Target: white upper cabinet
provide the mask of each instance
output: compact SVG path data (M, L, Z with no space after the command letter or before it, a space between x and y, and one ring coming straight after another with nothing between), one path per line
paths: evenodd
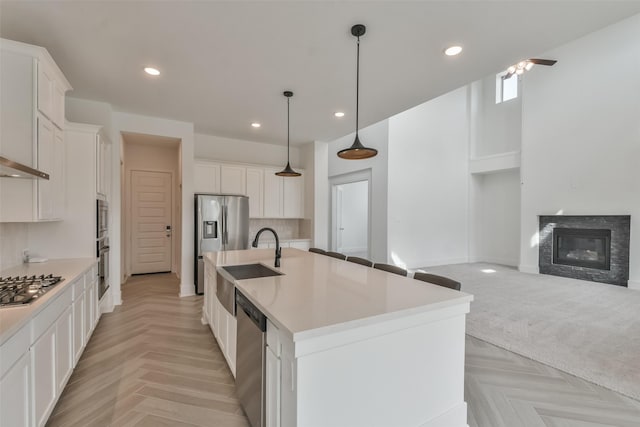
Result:
M96 193L107 198L109 197L111 162L111 145L109 141L101 131L96 136Z
M269 218L281 218L284 216L283 201L283 177L277 176L274 174L281 169L265 169L264 189L264 217Z
M6 178L0 178L0 222L27 222L57 220L62 219L65 213L64 158L65 149L64 134L59 131L64 129L64 95L71 87L66 79L46 50L39 47L0 38L0 121L2 125L0 129L0 155L9 159L43 171L49 174L50 180L38 179L29 180Z
M195 193L220 193L220 165L206 162L195 162L194 169L194 189Z
M299 177L283 177L283 209L284 217L289 218L304 218L304 175Z
M220 165L220 190L222 194L246 195L246 167L233 165Z
M201 160L195 162L194 175L194 193L212 193L245 195L249 197L249 204L250 218L304 218L305 182L304 170L299 170L303 175L299 177L283 177L275 175L281 168L264 167L255 165L246 165L214 163Z
M264 190L264 169L246 167L246 187L247 189L246 194L249 198L249 212L250 218L262 218L264 215L264 206L263 202Z

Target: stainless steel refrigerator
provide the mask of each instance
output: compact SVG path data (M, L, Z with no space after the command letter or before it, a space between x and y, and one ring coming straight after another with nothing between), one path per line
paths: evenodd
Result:
M249 210L248 197L244 196L205 194L194 194L195 209L194 207L195 216L194 251L195 256L194 275L196 293L200 294L204 293L204 264L202 256L204 252L231 250L247 249L249 245Z

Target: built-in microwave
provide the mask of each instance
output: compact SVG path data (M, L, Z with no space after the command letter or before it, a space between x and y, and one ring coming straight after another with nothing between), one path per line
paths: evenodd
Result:
M105 200L97 199L97 233L96 238L99 240L108 237L108 202Z

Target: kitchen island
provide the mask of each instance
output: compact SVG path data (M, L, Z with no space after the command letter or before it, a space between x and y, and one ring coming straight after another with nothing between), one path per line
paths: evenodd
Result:
M274 251L270 249L219 252L207 254L204 318L211 326L233 372L235 373L235 322L215 298L217 274L223 266L259 263L278 271L284 275L234 281L236 288L267 317L265 400L267 426L465 426L464 375L465 315L469 312L472 295L317 254L286 248L282 251L281 267L273 268Z

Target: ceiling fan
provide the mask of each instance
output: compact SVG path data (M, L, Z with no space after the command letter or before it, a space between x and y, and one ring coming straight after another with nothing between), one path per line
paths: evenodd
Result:
M507 70L506 74L502 76L503 81L510 78L515 74L520 75L524 73L524 71L529 71L534 65L538 65L553 66L558 60L543 59L531 58L530 59L524 60L514 65L510 66Z

